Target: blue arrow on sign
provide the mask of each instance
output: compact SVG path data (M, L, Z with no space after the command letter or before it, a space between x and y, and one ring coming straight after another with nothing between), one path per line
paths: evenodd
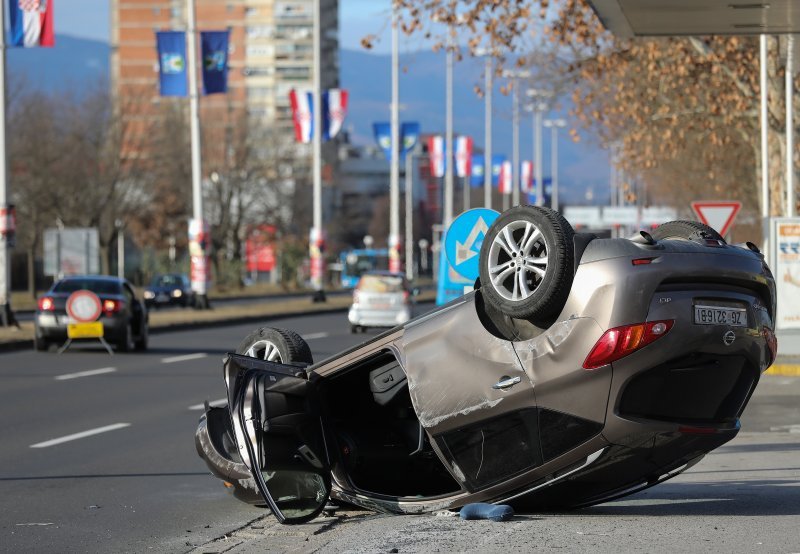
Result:
M453 269L461 276L474 281L479 275L479 252L485 236L491 224L496 220L499 215L498 211L482 208L476 208L463 213L453 221L445 236L445 250L447 258Z

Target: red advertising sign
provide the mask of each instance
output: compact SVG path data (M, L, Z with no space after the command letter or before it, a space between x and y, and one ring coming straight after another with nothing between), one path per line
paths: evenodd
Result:
M268 272L274 270L276 264L274 244L274 227L266 225L262 225L252 230L245 242L246 268L248 272Z

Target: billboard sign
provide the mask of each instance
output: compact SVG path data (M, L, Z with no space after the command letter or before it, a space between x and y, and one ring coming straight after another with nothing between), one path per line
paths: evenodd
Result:
M773 257L774 262L773 273L775 277L777 292L777 318L776 325L778 329L800 329L800 218L776 218L772 220L771 238L770 242L773 246Z

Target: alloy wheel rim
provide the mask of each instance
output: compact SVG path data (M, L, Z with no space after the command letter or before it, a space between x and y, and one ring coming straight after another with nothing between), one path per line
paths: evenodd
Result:
M546 240L539 227L528 221L518 220L509 223L498 232L490 246L488 258L488 267L491 283L495 291L505 300L519 302L528 299L540 285L547 272L549 247Z
M260 340L255 342L249 347L245 353L247 356L274 362L282 363L282 361L278 347L272 341L266 340Z

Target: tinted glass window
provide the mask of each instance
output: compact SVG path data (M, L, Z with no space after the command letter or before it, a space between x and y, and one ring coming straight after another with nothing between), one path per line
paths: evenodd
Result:
M163 287L171 287L169 286L179 287L183 285L183 280L181 275L162 275L154 277L151 283L151 286L156 287L162 286Z
M69 293L84 289L89 290L98 294L121 294L121 284L115 281L94 279L65 279L55 284L53 288L53 292Z
M401 292L405 290L403 278L390 275L372 275L368 274L362 276L357 287L359 291L370 292L386 293L395 292Z

